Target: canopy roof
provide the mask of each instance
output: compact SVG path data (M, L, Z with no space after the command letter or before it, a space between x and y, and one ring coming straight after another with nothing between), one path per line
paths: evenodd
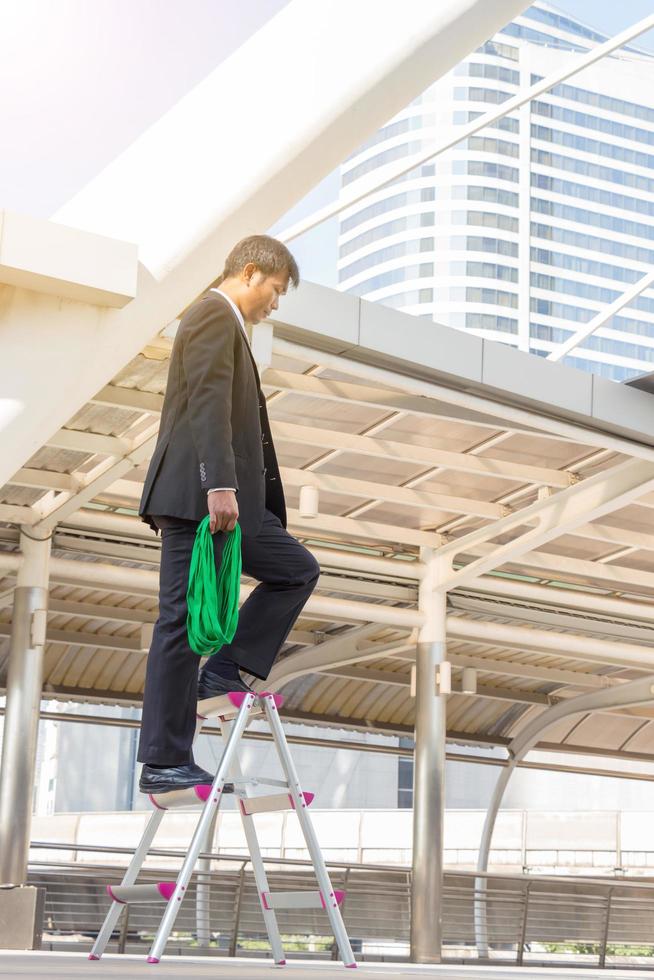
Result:
M290 530L314 551L323 569L319 585L283 650L271 680L286 695L285 717L344 727L412 735L414 708L409 681L421 616L417 606L422 560L436 549L453 558L448 590L448 657L453 663L453 691L448 700L448 737L471 744L506 744L533 718L561 700L608 687L616 691L616 705L572 716L543 733L542 745L654 761L654 704L619 708L622 682L654 673L654 534L650 531L654 493L654 445L651 395L312 284L306 284L285 301L278 317L256 329L252 344L260 366L289 506ZM159 540L135 515L163 401L172 337L170 328L155 337L0 489L0 683L5 683L13 583L19 557L19 526L54 533L44 684L47 697L138 705L142 694L147 647L157 611ZM299 514L300 487L309 484L319 488L319 515L310 519ZM465 666L477 670L477 693L461 693Z

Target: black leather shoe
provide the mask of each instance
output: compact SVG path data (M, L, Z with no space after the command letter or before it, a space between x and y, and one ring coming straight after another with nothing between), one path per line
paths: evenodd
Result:
M199 785L211 785L215 777L194 763L181 765L166 767L153 767L144 763L142 769L139 784L140 791L145 793L158 794L189 788ZM225 783L222 793L233 793L233 783Z
M217 697L233 692L256 693L247 683L242 680L226 679L215 673L204 668L200 671L198 685L198 701L210 698Z

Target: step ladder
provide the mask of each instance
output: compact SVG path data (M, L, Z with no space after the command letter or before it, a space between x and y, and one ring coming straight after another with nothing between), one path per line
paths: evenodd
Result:
M196 738L206 718L219 718L225 746L213 783L161 794L149 795L154 809L120 885L106 886L112 902L88 959L99 960L114 931L123 908L128 904L161 902L166 905L148 957L148 963L157 964L161 959L199 856L207 845L222 798L225 782L233 782L261 905L261 909L275 964L280 966L286 963L275 913L277 909L322 908L326 912L344 967L357 968L339 907L345 892L335 890L332 886L308 811L313 795L302 790L283 730L278 710L284 700L280 695L269 693L233 693L199 702ZM298 817L318 885L317 891L270 892L253 820L254 814L292 808ZM135 883L166 810L183 809L202 805L202 810L187 853L176 881L147 884ZM238 745L249 721L258 715L267 721L285 778L281 780L262 778L244 779L238 760ZM278 789L272 796L252 795L247 791L258 784Z

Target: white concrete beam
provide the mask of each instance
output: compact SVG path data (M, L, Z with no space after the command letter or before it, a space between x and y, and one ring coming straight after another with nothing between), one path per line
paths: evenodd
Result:
M292 0L278 14L134 142L53 217L60 224L138 245L140 266L136 298L120 311L62 302L57 298L12 286L0 314L4 353L0 366L0 431L4 451L0 455L0 486L6 483L16 471L168 323L214 280L230 247L241 236L270 227L369 135L525 6L524 0L443 0L412 0L380 8L376 0L319 4ZM261 78L274 77L276 92L292 92L292 110L261 112L249 121L247 107L261 104ZM220 126L209 124L219 107Z
M136 245L58 224L41 218L0 210L0 283L101 307L122 308L136 296L138 263Z

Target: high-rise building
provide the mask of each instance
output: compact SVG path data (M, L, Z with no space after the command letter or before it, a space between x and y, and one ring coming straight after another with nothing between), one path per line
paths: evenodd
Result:
M371 194L341 214L339 236L339 289L545 356L647 272L654 263L654 56L630 46L586 69L429 162ZM446 130L475 118L604 41L605 37L545 3L537 2L393 118L341 166L342 188L350 190L360 178L382 173L387 165L432 147ZM646 291L576 349L566 362L618 380L651 370L654 359L654 291Z

